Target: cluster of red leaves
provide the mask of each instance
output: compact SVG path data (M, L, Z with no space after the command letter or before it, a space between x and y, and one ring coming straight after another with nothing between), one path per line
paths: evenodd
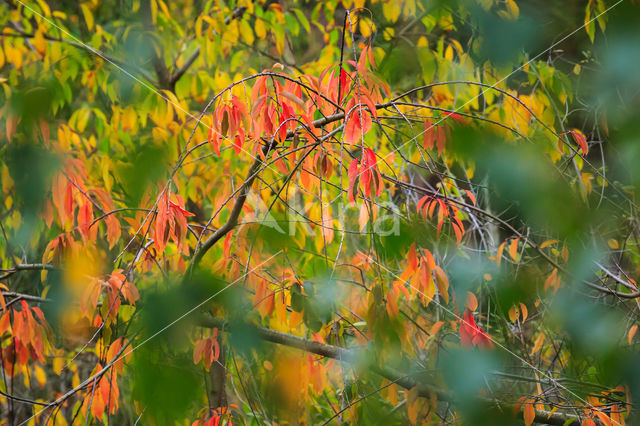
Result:
M69 233L63 233L49 242L44 251L42 259L43 264L53 263L56 264L60 264L63 259L69 255L77 254L81 251L83 246L80 242L74 240L73 236Z
M233 424L230 418L224 421L224 415L230 414L228 407L219 407L214 410L208 410L212 412L208 420L206 420L206 414L201 416L201 418L194 421L191 426L218 426L222 424L232 426ZM237 408L237 404L230 404L229 408Z
M211 337L198 340L194 346L193 357L194 364L198 364L201 360L206 371L209 371L210 367L213 362L218 360L220 353L220 347L218 341L217 342L218 328L213 328Z
M303 101L303 86L282 73L283 83L278 72L265 70L265 75L259 76L252 88L250 97L251 109L234 94L229 101L222 101L212 114L212 121L208 138L213 150L219 155L222 137L232 140L235 152L239 154L247 140L257 141L261 138L277 138L281 141L301 126L315 138L321 135L321 129L313 126L315 112L319 111L325 116L331 116L341 109L345 111L344 139L347 144L355 143L371 129L372 119L377 120L376 104L383 100L383 92L389 93L389 87L369 69L376 66L371 47L365 46L357 63L350 61L329 66L318 76L306 75L300 76L307 88L304 92L308 100ZM380 175L377 171L375 156L370 148L366 148L360 165L352 164L351 170L358 169L351 177L362 174L364 192L371 196L371 183L376 194L381 195L382 185ZM313 170L321 169L325 175L331 172L328 158L323 156L319 162L316 154ZM286 158L277 158L273 163L285 174L292 169L286 165ZM308 171L301 170L303 184L308 187L311 183ZM326 123L325 130L331 130L338 125L338 121ZM295 163L296 153L291 153L287 157ZM350 65L355 70L347 72L343 65ZM257 144L253 144L252 152L256 151ZM352 181L350 187L351 192L354 186Z
M93 279L85 290L80 303L80 310L81 314L90 320L94 320L94 326L100 326L102 316L98 315L94 316L102 290L106 288L106 297L103 305L102 314L107 325L114 321L119 311L121 304L121 295L129 304L134 305L139 298L139 294L137 288L131 282L127 281L126 277L121 269L117 269L105 280Z
M473 314L469 309L465 309L462 319L460 321L459 330L462 347L468 348L472 346L476 346L481 348L488 349L493 348L493 344L489 335L480 327L476 323Z
M298 119L310 129L316 129L312 124L314 107L310 98L306 103L302 99L302 88L294 82L287 80L284 85L270 77L264 76L258 78L252 89L252 102L253 132L255 137L264 136L270 138L277 136L281 140L285 140L288 131L294 131L299 124Z
M458 217L459 209L450 203L438 197L430 195L426 195L420 199L417 204L417 211L422 214L426 221L427 216L432 219L436 207L438 207L437 221L437 234L439 235L446 218L450 220L456 237L457 243L460 244L465 233L465 229L461 221Z
M23 299L20 303L21 310L13 308L6 310L0 320L0 336L2 336L7 332L12 335L12 342L2 350L2 359L4 364L4 368L8 375L13 376L15 371L27 365L30 359L34 361L44 362L45 349L49 346L47 335L50 330L42 312L38 307L31 307Z
M262 317L270 316L273 312L275 307L275 292L269 289L267 280L263 279L260 279L255 288L255 294L253 298L252 302Z
M213 150L220 156L220 136L228 135L229 139L233 140L233 144L236 154L240 153L246 137L245 132L245 128L248 116L247 108L237 96L233 96L229 102L221 102L212 115L212 123L209 129L208 139Z
M450 118L461 124L465 124L466 122L463 117L459 114L451 112L444 112L445 117L436 123L432 123L429 119L424 120L425 130L423 137L423 146L425 150L434 148L434 143L438 151L438 155L442 156L446 145L446 141L450 134L451 130L450 125L443 120Z
M187 217L195 215L184 209L184 201L182 197L176 194L172 194L171 200L167 191L165 191L158 202L158 210L155 225L154 241L155 247L158 253L163 253L169 239L173 240L176 244L179 251L183 246L187 232ZM185 250L187 245L184 245Z
M417 293L424 306L426 306L433 300L437 286L439 298L449 304L449 281L443 269L437 265L431 252L427 249L423 249L423 253L420 257L416 251L415 242L409 247L407 266L397 281L393 282L393 292L387 293L387 304L394 304L401 290L408 299L410 296L408 290L402 285L410 279L411 297ZM398 310L392 308L390 314Z
M61 227L66 230L70 230L76 220L75 213L76 208L78 209L77 216L78 230L86 244L87 239L95 240L97 229L90 226L94 218L92 201L89 197L87 189L84 182L88 179L80 160L76 159L69 159L65 167L64 171L59 173L54 177L52 187L52 199L57 212Z
M100 419L106 410L109 414L113 414L118 410L119 389L117 381L118 374L122 374L124 367L124 359L129 360L131 351L125 354L125 356L121 355L123 347L129 345L124 342L122 338L117 338L109 347L106 353L105 359L97 363L92 372L92 376L98 374L107 365L112 364L112 367L99 376L87 386L87 391L82 406L83 413L86 417L89 410L94 418Z
M54 177L52 184L52 200L62 229L68 232L77 231L85 244L96 241L98 228L95 223L99 220L94 217L94 204L100 206L105 213L100 219L105 221L107 233L107 240L110 249L117 243L121 235L121 228L120 223L116 216L112 213L115 209L113 201L105 190L97 188L91 189L86 186L87 176L82 164L79 159L68 159L63 170ZM48 202L45 206L44 216L47 226L51 226L53 219L53 212ZM66 236L67 242L74 239L70 236ZM98 201L92 200L93 195Z
M363 191L370 199L372 196L372 192L377 196L382 195L383 186L382 177L378 169L376 155L370 148L364 148L363 154L359 160L354 158L349 167L348 172L349 185L348 190L348 199L350 203L355 203L357 195L357 187L361 185Z

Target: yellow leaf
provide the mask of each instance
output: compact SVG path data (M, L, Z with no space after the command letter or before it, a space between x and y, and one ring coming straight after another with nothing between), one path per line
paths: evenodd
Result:
M84 16L87 27L90 31L92 31L94 26L94 18L92 13L87 4L81 4L80 6Z
M60 375L62 372L63 368L65 364L65 361L61 354L56 354L56 355L53 359L53 369L56 375Z
M254 28L256 35L259 39L263 40L265 39L267 34L263 19L259 18L257 18L255 24L254 23Z
M44 37L43 31L40 29L35 32L33 39L32 37L32 43L34 47L39 54L44 55L46 52L46 41Z
M541 349L543 342L544 344L545 337L546 337L544 333L539 333L534 342L534 347L532 348L531 355L535 354L537 352Z
M43 387L46 383L46 376L45 372L39 365L35 365L34 368L34 374L36 379L41 387Z
M510 309L509 308L508 314L510 321L515 323L517 321L519 314L518 310L514 304Z
M506 6L508 12L510 17L513 19L517 19L519 16L519 8L515 2L514 0L505 0Z
M616 250L619 248L619 244L618 244L617 240L613 239L609 239L608 241L608 245L612 250Z
M573 67L573 72L575 75L579 75L581 71L581 67L580 64L575 64L574 69Z
M166 17L171 18L171 14L167 6L163 0L156 0L162 11L162 12Z
M80 382L79 376L77 372L77 370L72 377L72 387L76 388L79 386Z
M396 1L394 0L384 2L382 7L383 15L389 22L395 23L398 19L400 15L401 11L401 2Z
M240 22L240 29L239 27L240 34L244 42L249 45L252 45L255 39L253 31L248 21L244 20Z
M43 0L37 0L37 2L41 9L42 14L46 17L50 17L51 16L51 12L49 7L47 3Z
M584 26L588 36L592 44L594 42L595 32L595 22L591 20L591 2L589 2L586 7L585 11L585 15Z

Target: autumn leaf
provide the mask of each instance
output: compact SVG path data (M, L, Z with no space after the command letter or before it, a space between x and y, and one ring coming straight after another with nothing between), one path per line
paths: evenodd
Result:
M525 424L525 425L529 426L534 422L535 418L535 409L533 403L533 401L529 400L525 400L523 404L523 417Z
M345 110L350 113L346 121L344 131L344 141L348 144L353 144L359 142L364 135L366 135L371 128L372 124L371 116L360 104L356 104L356 98L352 98L346 105Z
M582 152L582 155L585 156L588 154L588 147L585 135L579 130L578 129L574 129L567 132L571 134L573 138L580 148Z

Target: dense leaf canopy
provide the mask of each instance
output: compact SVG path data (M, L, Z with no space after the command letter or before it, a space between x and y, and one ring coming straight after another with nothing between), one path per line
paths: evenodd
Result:
M636 335L640 310L638 222L635 200L640 154L640 41L638 0L449 0L331 0L319 2L284 0L88 0L84 1L8 0L0 3L0 414L3 424L368 424L623 424L638 421L634 403L640 395L640 361Z

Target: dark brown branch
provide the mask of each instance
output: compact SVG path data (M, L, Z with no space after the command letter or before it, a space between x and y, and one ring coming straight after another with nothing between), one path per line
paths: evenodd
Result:
M254 161L250 168L244 181L238 191L238 196L233 206L228 220L209 237L201 246L197 247L187 270L186 276L187 278L200 261L206 252L218 241L234 228L238 224L238 219L250 190L252 184L259 172L262 161L259 155ZM267 143L262 147L262 153L265 158L274 145Z
M192 54L186 61L181 68L177 69L170 78L170 82L173 88L177 82L193 64L198 57L200 53L200 47L197 48Z
M302 350L311 353L349 363L356 363L360 358L355 350L321 343L293 335L258 326L244 324L242 328L250 327L260 338L266 341ZM417 386L419 395L425 398L429 398L435 393L440 401L455 402L454 396L443 390L429 384L419 381L388 366L381 367L373 364L368 366L372 371L388 380L393 382L406 389L411 389ZM580 422L578 417L570 414L540 410L536 410L534 422L542 424L556 425L561 426L570 420ZM221 318L207 317L201 317L196 320L199 327L214 328L227 332L234 332L234 325ZM488 404L495 404L493 400L483 399ZM518 415L522 417L522 412Z

